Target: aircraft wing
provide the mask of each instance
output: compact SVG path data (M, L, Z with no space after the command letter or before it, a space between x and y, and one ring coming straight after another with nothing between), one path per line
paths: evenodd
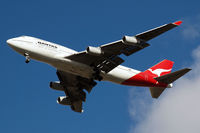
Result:
M177 21L177 22L166 24L161 26L147 31L136 35L136 37L137 37L143 40L148 41L160 35L165 32L174 28L178 26L183 22L181 21Z
M79 52L75 54L71 55L67 57L66 58L89 65L95 68L105 72L107 73L125 61L119 56L119 55L123 54L127 56L128 56L149 46L150 45L146 42L169 30L181 24L181 21L176 21L178 22L166 24L156 28L147 31L134 36L124 36L123 39L110 43L102 45L99 47L88 47L86 51Z
M57 70L57 75L59 79L61 84L64 88L66 96L69 98L71 105L71 109L76 112L80 112L80 114L83 110L82 108L82 104L83 100L85 103L86 99L86 94L84 90L84 89L90 93L92 89L97 83L91 79L89 79L74 75L63 71Z

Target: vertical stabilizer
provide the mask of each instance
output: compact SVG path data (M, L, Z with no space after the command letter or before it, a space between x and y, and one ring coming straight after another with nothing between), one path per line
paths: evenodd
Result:
M143 73L148 73L149 74L154 76L152 77L159 77L163 75L168 74L171 72L174 62L173 62L169 60L166 60L166 59L162 61L150 68Z

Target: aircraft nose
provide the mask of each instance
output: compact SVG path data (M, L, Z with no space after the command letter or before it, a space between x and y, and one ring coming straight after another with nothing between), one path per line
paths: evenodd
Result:
M9 39L5 42L7 42L7 44L11 46L12 44L13 46L13 40L11 39Z

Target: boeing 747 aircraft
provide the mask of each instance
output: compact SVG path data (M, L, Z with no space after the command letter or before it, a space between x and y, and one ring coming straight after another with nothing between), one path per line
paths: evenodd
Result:
M73 111L78 112L83 112L82 106L82 102L86 102L86 94L84 89L89 93L96 84L95 80L100 81L110 81L119 84L133 86L138 86L149 87L151 94L153 98L158 98L161 94L166 88L171 88L173 82L192 69L186 68L182 69L175 72L171 72L173 66L173 62L169 60L164 60L152 67L143 72L119 65L125 61L119 56L122 54L128 56L140 50L149 46L148 41L161 34L181 24L181 21L177 21L177 22L166 24L148 31L138 34L134 36L125 36L120 40L99 46L99 47L88 46L86 50L79 52L73 50L57 44L51 42L36 38L28 36L22 36L14 38L7 40L7 44L21 55L25 56L26 60L24 62L29 63L30 59L34 59L48 64L56 68L57 70L56 74L57 74L59 81L50 82L50 87L56 90L63 91L66 96L61 96L57 98L57 103L64 105L69 105Z

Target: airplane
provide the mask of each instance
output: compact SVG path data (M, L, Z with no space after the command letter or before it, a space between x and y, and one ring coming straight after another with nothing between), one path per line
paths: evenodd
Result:
M45 63L46 63L56 68L57 72L56 73L59 81L50 82L50 88L64 92L66 96L61 96L57 98L57 103L63 105L69 105L73 111L77 112L82 113L83 111L82 103L86 101L86 94L85 89L89 94L92 89L97 83L96 81L110 81L118 84L132 86L149 87L152 98L158 98L161 94L166 88L171 88L173 82L191 70L190 68L186 68L173 72L171 72L174 62L166 59L157 64L150 68L142 72L131 68L126 67L121 65L124 61L120 56L122 54L128 56L151 45L146 42L171 29L180 25L183 21L175 21L177 22L166 24L161 26L133 36L125 36L121 39L117 41L102 45L98 47L88 46L86 50L78 52L63 46L47 41L33 37L27 36L23 36L12 38L7 40L7 44L13 49L17 52L25 57L25 62L29 63L31 58L32 59Z

